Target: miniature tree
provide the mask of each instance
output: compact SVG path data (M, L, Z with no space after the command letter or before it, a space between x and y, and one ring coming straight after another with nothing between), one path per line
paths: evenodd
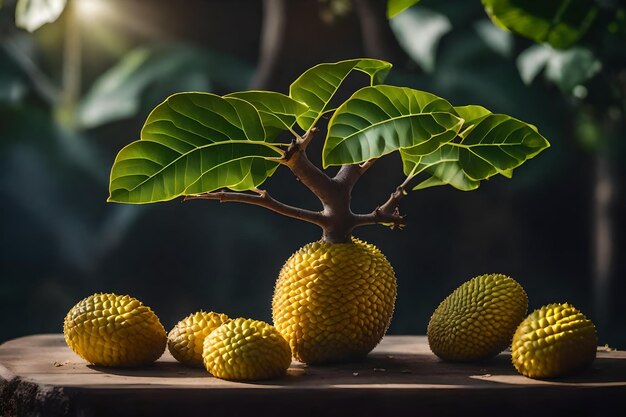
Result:
M291 85L289 95L266 91L248 91L219 96L207 93L179 93L168 98L150 114L141 132L141 139L128 145L119 152L111 172L109 202L140 204L170 200L182 196L184 200L203 199L259 205L283 215L319 225L323 231L321 240L304 246L288 260L279 275L273 301L274 325L289 342L295 358L308 363L336 361L366 355L380 341L390 322L396 295L396 281L392 267L374 246L352 237L353 229L374 223L401 229L406 220L397 207L408 191L448 184L460 190L476 190L482 181L496 175L511 177L513 170L550 145L534 126L506 115L494 114L479 105L454 106L444 99L423 91L381 84L391 67L390 63L373 59L354 59L333 63L320 64L306 71ZM354 213L350 208L351 193L358 180L379 158L396 151L400 152L406 177L384 202L368 213ZM259 186L281 166L285 166L321 201L322 209L317 211L283 204ZM323 167L342 166L332 178L308 159L306 149L316 135L321 117L331 114L322 154ZM332 107L333 98L347 76L356 71L367 74L371 84L357 91L337 108ZM293 137L289 142L276 141L282 131L289 131ZM412 186L419 174L427 178Z

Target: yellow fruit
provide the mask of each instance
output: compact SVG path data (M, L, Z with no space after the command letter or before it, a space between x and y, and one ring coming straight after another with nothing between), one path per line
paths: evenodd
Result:
M385 334L392 316L396 295L396 279L393 269L382 253L373 245L353 238L353 243L330 243L319 241L304 246L289 258L280 272L276 285L272 304L274 325L289 343L293 355L297 360L310 364L325 363L364 356L374 348Z
M201 311L190 315L179 322L168 334L168 349L174 358L180 362L190 366L203 366L203 360L202 356L204 339L215 329L230 320L228 315Z
M486 274L472 279L464 283L442 301L433 314L428 325L427 335L431 351L445 361L472 361L485 359L496 355L509 346L514 332L518 325L523 319L527 312L528 299L524 289L513 279L501 274Z
M566 304L551 304L544 306L530 314L519 326L514 335L512 345L512 362L516 369L523 375L533 378L551 378L567 375L583 370L590 365L596 356L597 336L595 327L589 319L572 305Z
M274 378L284 375L291 362L291 353L287 342L274 327L267 323L251 319L237 318L219 327L208 335L204 341L203 359L206 369L215 377L230 380L257 380Z
M103 293L90 296L77 303L68 313L64 322L64 334L66 342L71 349L85 360L95 365L127 367L147 364L155 361L162 355L166 344L166 333L158 318L152 310L136 299L127 295L107 294Z

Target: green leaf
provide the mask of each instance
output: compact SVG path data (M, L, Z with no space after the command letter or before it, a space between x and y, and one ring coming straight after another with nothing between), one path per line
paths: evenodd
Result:
M169 200L182 195L202 193L226 187L239 191L254 188L264 181L276 168L276 163L268 159L280 157L282 152L275 146L265 141L265 134L259 114L251 104L238 98L224 98L208 93L181 93L172 96L155 108L148 118L141 132L141 140L132 143L121 150L116 159L111 172L109 201L128 203L146 203Z
M432 153L427 155L413 155L410 149L404 149L400 151L403 162L404 171L406 175L416 175L427 171L431 176L414 187L413 190L418 190L436 186L448 184L458 189L466 191L472 190L478 188L480 181L473 180L465 173L459 161L460 156L460 148L446 144Z
M466 106L455 106L454 110L464 121L461 131L465 132L468 127L476 125L480 121L492 113L487 109L481 106L477 105L468 105Z
M435 11L420 7L421 8L408 10L397 17L390 21L391 28L398 42L410 57L414 61L419 64L424 71L429 73L434 70L437 47L441 38L453 28L449 19L444 15Z
M17 26L31 32L33 32L45 24L56 21L66 7L67 0L18 0L16 7L15 18Z
M480 110L478 106L466 106L457 112L467 115L472 114L479 116L464 129L456 140L445 144L434 152L427 155L421 155L411 149L401 150L405 174L416 175L425 171L432 176L413 188L421 189L433 186L448 184L460 190L470 190L478 188L480 181L497 174L510 178L513 170L545 149L550 146L547 140L537 132L535 127L506 115L498 114L491 114L480 116L486 109Z
M380 84L388 73L392 65L384 61L373 59L353 59L334 63L325 63L317 65L303 73L290 87L290 97L309 106L309 110L297 118L297 123L302 129L307 130L314 125L323 114L335 109L330 107L330 102L345 79L353 71L360 71L370 76L370 85Z
M598 14L598 9L593 1L583 0L481 0L489 16L496 25L501 26L539 43L547 43L556 48L565 49L576 43L587 31Z
M267 91L246 91L228 94L226 97L235 97L246 101L255 107L259 113L268 138L274 138L282 131L287 130L291 130L297 118L308 110L308 106L285 95L280 93Z
M447 101L432 94L408 88L382 85L362 88L339 107L329 122L328 133L323 151L323 166L360 163L389 153L399 149L411 147L414 153L428 154L439 148L442 144L455 138L464 120L455 115L453 107Z
M420 2L422 0L388 0L387 5L387 15L388 19L391 19L405 10L414 5Z

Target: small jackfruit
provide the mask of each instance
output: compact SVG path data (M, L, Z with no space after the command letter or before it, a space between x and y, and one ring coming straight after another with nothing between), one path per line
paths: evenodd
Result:
M167 339L165 331L158 318L153 311L138 300L127 295L118 295L110 293L99 293L85 298L73 307L66 316L64 322L64 334L66 342L71 349L85 360L96 365L126 367L143 365L153 362L159 358L164 351Z
M500 274L486 274L474 278L464 283L443 300L434 312L428 325L427 335L431 351L443 360L460 362L482 360L495 356L510 345L513 333L527 312L528 298L520 284L510 277Z
M284 375L291 363L291 354L288 343L274 327L267 323L251 319L237 318L219 327L208 335L204 340L203 357L204 365L213 376L224 379L239 381L269 379Z
M289 258L280 272L275 288L272 305L273 320L276 327L289 343L294 357L298 360L310 364L318 364L362 357L368 354L379 342L387 330L393 313L396 294L396 278L392 267L385 257L375 246L354 238L351 243L331 243L319 241L308 244L300 249Z
M594 324L582 313L570 304L551 304L544 306L530 314L519 326L514 335L512 345L512 363L520 374L531 378L553 378L575 373L588 367L595 359L597 347L597 336Z
M204 339L215 329L230 320L228 315L211 312L200 311L186 317L175 325L168 335L168 349L174 358L180 362L190 366L203 367L203 362L202 356Z

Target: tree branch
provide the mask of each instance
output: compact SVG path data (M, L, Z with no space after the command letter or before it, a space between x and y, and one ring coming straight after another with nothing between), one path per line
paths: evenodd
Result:
M338 182L346 186L351 190L362 175L376 162L377 158L373 158L361 164L357 164L343 165L335 176L334 181Z
M391 225L392 228L402 228L406 225L405 216L401 215L398 208L400 201L406 194L406 189L413 178L413 176L408 176L402 184L397 187L395 191L391 193L387 201L383 204L379 206L373 211L367 214L355 214L354 227L369 224L385 224Z
M295 142L296 147L303 152L304 152L319 130L317 127L311 127L302 137L298 137Z
M317 128L312 128L301 138L296 138L286 151L284 156L279 162L289 168L297 178L319 198L325 208L333 206L336 202L337 190L337 184L327 175L313 164L308 158L306 154L306 148L318 130Z
M237 192L220 191L193 195L188 195L183 198L183 201L196 200L216 200L221 203L226 202L238 202L261 206L280 214L290 217L306 221L321 226L324 224L324 217L322 213L299 208L288 205L278 201L273 198L264 190L255 189L254 191L257 195Z

